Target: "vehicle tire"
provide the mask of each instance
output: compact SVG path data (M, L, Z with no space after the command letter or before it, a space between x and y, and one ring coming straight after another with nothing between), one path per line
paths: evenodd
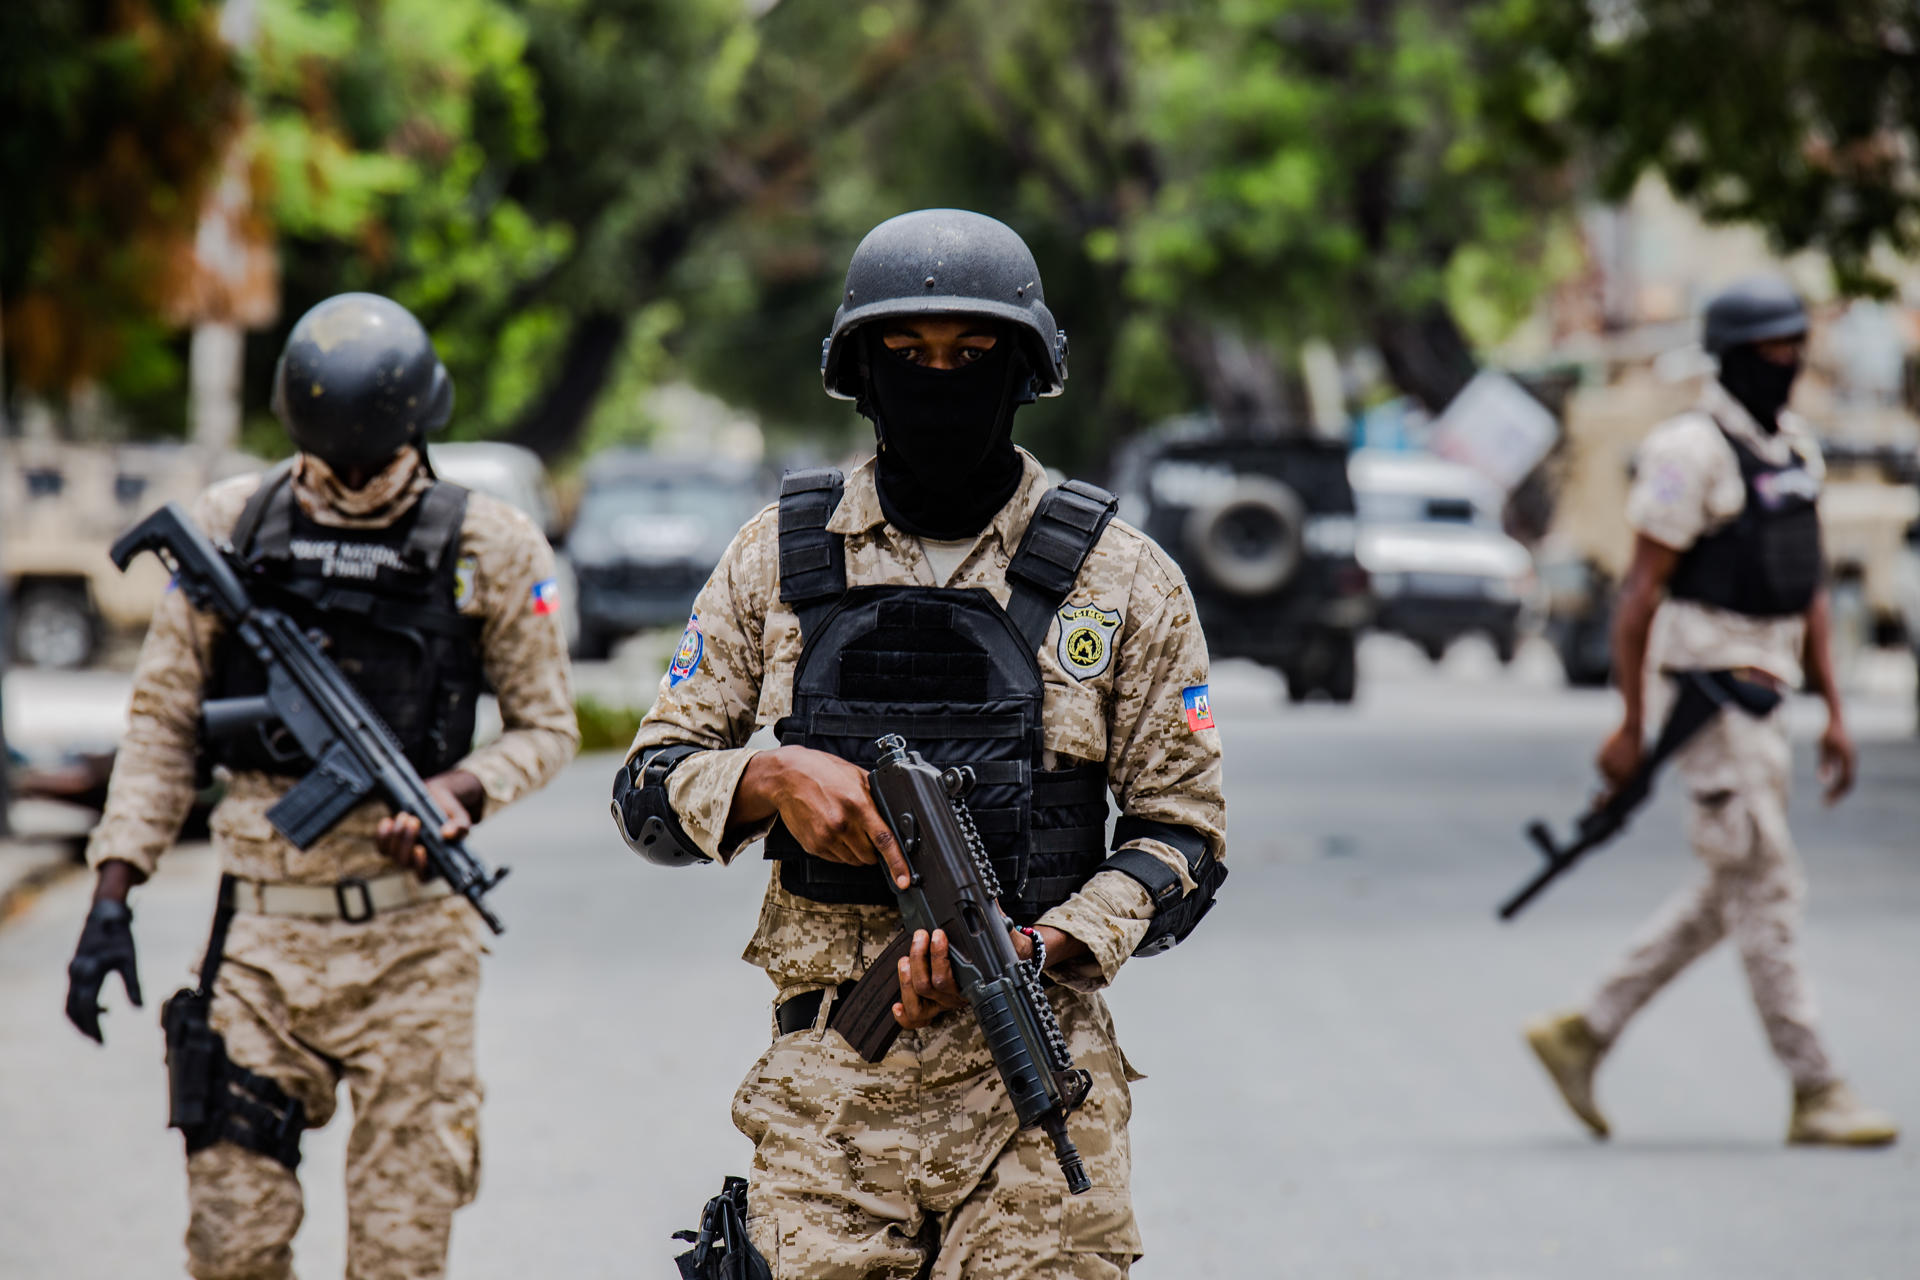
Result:
M1349 633L1330 639L1330 662L1322 686L1335 704L1352 704L1357 693L1357 637Z
M1609 684L1611 677L1611 643L1605 629L1608 618L1601 621L1581 619L1553 628L1549 633L1561 661L1568 685L1578 688L1603 688Z
M1503 666L1511 665L1516 660L1519 641L1518 634L1513 631L1495 631L1491 636L1497 660Z
M1303 674L1296 668L1283 671L1286 687L1286 698L1288 703L1294 705L1304 704L1310 696L1312 689Z
M1444 659L1448 647L1445 641L1429 639L1420 641L1419 644L1422 652L1431 663L1438 664Z
M61 583L41 583L22 586L12 604L12 656L25 665L49 669L73 669L85 666L94 655L100 638L100 625L84 586Z
M1244 598L1261 597L1279 590L1292 580L1301 563L1305 508L1295 491L1271 476L1241 475L1223 499L1192 509L1184 525L1183 541L1200 575L1223 592Z

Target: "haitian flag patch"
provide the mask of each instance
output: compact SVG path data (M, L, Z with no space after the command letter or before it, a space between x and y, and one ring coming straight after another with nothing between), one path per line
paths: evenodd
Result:
M1216 727L1211 711L1209 689L1206 684L1186 687L1183 692L1183 702L1189 730L1196 732Z
M549 578L535 583L531 589L532 612L538 616L550 615L557 610L559 603L559 587L556 579Z
M700 663L704 649L704 638L696 614L691 617L667 672L669 688L674 687L691 676Z

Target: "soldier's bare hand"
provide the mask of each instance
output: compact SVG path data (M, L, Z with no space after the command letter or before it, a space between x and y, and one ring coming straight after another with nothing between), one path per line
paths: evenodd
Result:
M1820 764L1820 776L1825 786L1824 799L1826 804L1833 805L1851 790L1856 773L1857 751L1843 723L1833 718L1822 736L1819 746Z
M904 888L911 883L911 873L895 839L873 803L865 769L832 754L798 746L789 746L758 754L749 762L737 789L731 818L732 822L757 821L776 812L804 850L826 860L851 865L871 865L884 862L897 887Z
M1039 925L1034 928L1041 937L1046 949L1046 968L1051 970L1066 962L1077 959L1087 954L1088 948L1079 938L1051 926ZM1023 931L1016 930L1010 936L1016 952L1021 960L1031 960L1034 949L1032 939Z
M892 1006L894 1017L903 1028L912 1029L927 1026L944 1013L964 1006L965 1002L952 971L947 937L943 930L935 929L930 936L926 930L917 930L913 937L909 955L898 962L901 1001Z
M1611 789L1617 789L1629 778L1641 762L1644 748L1640 731L1636 726L1622 725L1606 741L1596 759L1597 768Z
M463 839L472 828L469 800L479 786L478 780L463 771L455 771L424 780L429 794L447 818L441 829L442 838L449 841ZM383 855L400 866L412 870L424 882L430 875L425 846L417 842L422 824L412 814L399 814L382 819L376 830L376 841Z

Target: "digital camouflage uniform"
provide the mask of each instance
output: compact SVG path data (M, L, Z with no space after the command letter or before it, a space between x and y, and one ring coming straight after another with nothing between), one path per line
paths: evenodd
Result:
M482 950L478 919L465 900L453 895L379 914L365 924L240 913L233 919L210 1013L234 1062L275 1080L304 1104L311 1126L328 1122L343 1078L355 1116L347 1158L349 1280L421 1280L442 1275L453 1211L475 1194L479 1173L478 1110L473 1019ZM455 765L481 780L487 815L542 785L572 757L578 742L565 647L556 615L533 607L533 586L553 576L553 552L527 518L498 501L473 493L461 527L459 609L485 620L480 634L485 674L498 699L505 732ZM155 615L136 669L128 730L120 748L106 809L89 847L90 864L120 858L148 874L174 838L193 797L198 716L219 627L171 591ZM297 1175L271 1158L222 1141L189 1157L189 1269L200 1280L273 1280L291 1275L291 1242L304 1211ZM224 872L252 881L324 884L394 872L375 844L375 828L388 809L369 800L303 852L279 837L265 815L293 780L244 771L233 775L210 823ZM292 491L309 519L334 527L384 527L406 511L431 481L411 448L361 490L347 490L315 457L300 457ZM194 520L216 537L226 537L260 479L245 476L210 488L195 505Z
M1610 1045L1634 1013L1687 965L1728 935L1735 941L1771 1045L1793 1080L1804 1091L1837 1078L1817 1030L1814 1000L1802 969L1798 938L1805 884L1786 822L1791 763L1783 709L1761 719L1732 708L1718 716L1675 756L1675 767L1691 798L1690 838L1707 874L1668 903L1601 984L1585 1015L1599 1042ZM1822 473L1821 455L1802 422L1782 412L1779 433L1769 436L1717 381L1706 384L1699 410L1662 424L1641 447L1627 517L1637 532L1678 551L1739 515L1746 499L1738 464L1715 420L1770 464L1785 464L1796 451L1816 480ZM1771 618L1745 616L1691 601L1669 599L1659 606L1649 642L1647 715L1657 724L1673 694L1665 670L1759 668L1790 689L1800 687L1805 615Z
M932 1277L1122 1276L1142 1249L1129 1198L1129 1069L1100 992L1144 936L1153 911L1146 892L1128 876L1105 870L1040 920L1087 943L1089 956L1056 969L1052 997L1077 1064L1093 1073L1093 1093L1069 1124L1094 1185L1086 1195L1070 1196L1043 1135L1019 1131L979 1030L963 1011L901 1036L885 1059L868 1065L826 1024L830 995L813 1027L776 1038L734 1097L734 1122L756 1145L749 1201L751 1235L780 1278L916 1277L933 1256ZM1110 656L1083 679L1063 657L1057 618L1038 654L1044 680L1044 768L1103 761L1122 812L1198 830L1216 858L1225 854L1218 730L1189 727L1182 690L1207 683L1205 643L1180 571L1147 537L1116 519L1083 566L1062 610L1090 606L1120 615ZM669 799L689 837L722 862L767 833L764 825L727 844L725 829L754 731L787 715L802 640L794 613L779 600L776 508L768 508L739 533L699 597L684 653L698 656L690 674L670 670L633 750L681 742L709 749L688 758L668 777ZM1038 462L1023 454L1024 479L948 582L938 582L918 540L884 521L870 461L852 474L828 530L844 535L848 586L897 584L984 588L1005 606L1007 565L1048 483ZM901 926L894 907L824 904L789 894L772 875L745 959L767 969L781 1001L860 976ZM1145 839L1144 847L1192 884L1184 856Z

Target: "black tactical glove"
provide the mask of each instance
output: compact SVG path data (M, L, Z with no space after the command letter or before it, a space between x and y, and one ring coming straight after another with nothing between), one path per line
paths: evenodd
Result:
M140 1008L143 1004L131 927L131 909L124 903L108 899L95 902L88 916L75 955L68 968L70 986L65 1007L68 1018L84 1035L104 1044L98 1016L103 1010L98 998L107 975L118 970L132 1004Z

